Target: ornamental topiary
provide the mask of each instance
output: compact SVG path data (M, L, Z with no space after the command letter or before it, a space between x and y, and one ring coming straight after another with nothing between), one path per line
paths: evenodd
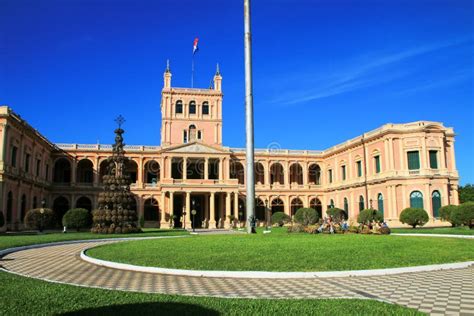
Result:
M283 212L276 212L272 214L271 218L272 224L276 224L281 227L285 224L290 222L291 220L291 219L288 215Z
M357 219L358 223L365 224L367 224L373 221L380 222L384 221L383 220L383 214L380 212L374 209L363 209L358 215Z
M455 226L455 223L452 221L451 216L452 212L457 209L458 206L456 205L448 205L441 207L439 210L439 215L442 220L450 222L453 225L451 226Z
M47 228L52 228L55 223L55 218L53 210L46 208L37 208L28 211L24 219L24 222L27 227L33 229L37 229L41 232Z
M457 207L451 214L451 218L453 222L457 225L463 225L468 226L471 230L474 226L474 202L465 202Z
M429 218L427 213L424 209L420 208L405 208L400 214L400 222L407 224L413 227L414 228L417 226L422 226L424 225L428 222Z
M62 220L62 224L68 228L74 228L78 231L82 228L88 228L91 226L92 222L92 216L90 212L86 209L80 208L76 208L78 209L71 209L65 213Z
M296 211L296 212L294 216L294 221L304 226L315 224L318 221L319 217L316 211L312 208L301 208Z
M329 208L326 212L328 216L331 216L334 222L339 222L347 218L347 215L345 211L341 209L332 207L334 208Z

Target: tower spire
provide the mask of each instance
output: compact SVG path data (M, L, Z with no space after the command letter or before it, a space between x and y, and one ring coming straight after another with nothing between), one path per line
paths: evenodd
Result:
M217 63L216 66L216 75L220 75L219 63Z
M169 59L167 59L166 68L165 72L168 73L170 72L170 64Z

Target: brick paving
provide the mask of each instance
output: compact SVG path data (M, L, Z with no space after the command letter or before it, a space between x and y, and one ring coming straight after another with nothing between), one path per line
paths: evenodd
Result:
M474 315L474 266L463 269L410 273L382 276L309 279L246 279L179 276L128 271L104 267L88 263L79 258L82 249L117 241L96 241L45 247L20 251L8 254L0 260L0 265L3 269L29 277L51 281L93 287L153 293L234 298L362 298L375 299L415 308L421 311L435 315Z

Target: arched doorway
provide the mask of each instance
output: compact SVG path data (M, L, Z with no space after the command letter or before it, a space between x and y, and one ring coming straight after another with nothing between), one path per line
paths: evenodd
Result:
M54 200L53 205L53 209L57 222L59 226L62 226L62 219L65 213L70 209L70 205L68 199L62 196L59 196Z
M322 205L321 201L317 198L312 198L310 202L310 208L311 208L315 209L318 214L319 218L322 218Z
M82 196L76 202L76 208L80 208L87 209L90 213L92 210L92 202L88 197Z
M294 198L291 202L291 216L294 216L297 210L303 207L303 202L298 198Z
M281 185L285 184L284 183L284 171L283 167L279 162L272 164L270 170L270 184L273 185L277 183Z
M263 200L259 198L258 197L255 201L255 210L256 218L260 221L265 221L266 219L266 209L265 204Z
M308 178L309 184L321 185L320 184L321 167L317 164L312 164L309 166L308 173Z
M154 227L159 226L160 216L160 211L158 201L154 198L149 198L145 200L144 205L144 221L149 223L145 223L145 225L154 226Z
M66 158L60 158L58 159L57 159L54 165L53 176L53 182L61 184L70 184L71 180L71 165L70 161Z
M300 164L298 163L293 163L290 167L290 183L294 183L300 185L304 184L303 183L303 170Z
M271 211L273 215L276 212L284 212L284 203L280 198L276 198L272 200L271 207Z
M432 192L432 200L433 216L434 218L438 218L439 216L439 210L441 207L441 195L439 191L436 190Z

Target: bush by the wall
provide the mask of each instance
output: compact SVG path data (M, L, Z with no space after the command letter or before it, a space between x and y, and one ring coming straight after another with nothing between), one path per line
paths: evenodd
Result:
M329 217L330 215L335 222L339 222L347 218L347 215L345 211L341 209L337 208L329 208L326 212Z
M276 224L281 227L282 226L285 224L290 222L291 220L291 219L288 215L283 212L276 212L272 214L271 218L272 224Z
M319 217L316 211L312 208L301 208L296 211L296 212L294 216L294 221L300 224L305 226L314 224L318 221Z
M424 225L428 222L429 218L427 213L424 209L420 208L405 208L400 214L400 222L407 224L413 227L414 228L417 226L422 226Z
M71 209L66 212L62 219L62 224L68 228L76 229L78 231L82 228L90 228L90 227L92 223L92 216L90 212L86 209L80 208L76 208L78 209Z
M453 222L457 225L463 225L467 226L471 229L473 229L474 227L474 202L465 202L457 207L451 214L451 218Z
M33 229L38 229L41 233L45 229L54 227L55 223L55 216L53 210L46 208L37 208L28 211L24 219L24 222L27 227Z
M444 205L446 206L442 206L439 210L439 215L442 220L450 222L453 225L451 226L455 226L455 223L452 221L451 216L452 212L457 209L458 206L456 205Z
M358 223L367 224L373 221L380 222L384 221L383 220L383 215L381 212L374 209L364 209L358 214L358 218L357 219Z

